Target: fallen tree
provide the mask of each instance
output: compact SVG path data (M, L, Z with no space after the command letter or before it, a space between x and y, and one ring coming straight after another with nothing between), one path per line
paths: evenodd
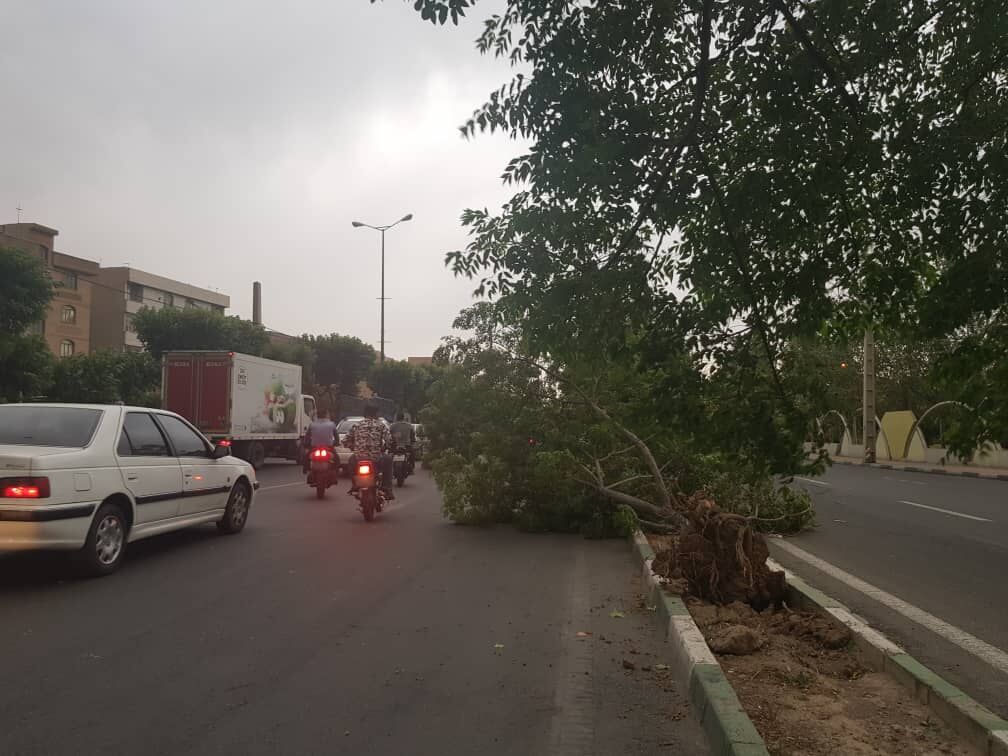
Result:
M591 535L626 534L634 527L674 536L676 559L665 566L665 574L685 592L720 603L741 600L757 607L780 601L783 581L766 568L767 550L759 529L775 529L786 519L797 530L811 522L812 509L808 498L772 481L763 469L742 466L738 457L714 453L722 443L718 437L683 433L683 421L703 427L713 410L709 400L717 395L717 373L680 372L676 379L690 383L696 399L689 409L690 418L667 412L667 403L653 387L673 378L664 370L641 371L611 361L581 360L576 365L532 357L522 351L526 338L521 320L510 318L507 300L495 304L481 303L465 311L455 323L468 334L449 338L436 356L448 366L434 388L423 418L432 442L431 455L434 472L444 492L446 515L459 522L513 521L530 529L578 529ZM733 488L723 484L726 476L736 483ZM590 378L583 371L593 362ZM720 491L727 501L715 500ZM633 421L645 430L631 428Z

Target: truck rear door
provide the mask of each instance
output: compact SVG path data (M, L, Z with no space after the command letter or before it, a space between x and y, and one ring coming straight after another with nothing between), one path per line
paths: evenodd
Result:
M228 435L231 430L230 417L231 399L232 363L231 355L225 354L217 355L209 354L200 356L201 365L200 390L198 397L198 413L194 424L205 434Z
M164 409L174 412L195 422L197 415L197 400L199 384L199 366L197 356L189 354L168 355L165 360L164 377Z

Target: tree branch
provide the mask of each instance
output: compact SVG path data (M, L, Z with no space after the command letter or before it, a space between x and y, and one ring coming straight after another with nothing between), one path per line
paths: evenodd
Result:
M626 233L619 247L614 254L610 256L609 266L622 257L638 234L646 219L651 216L658 200L667 188L670 177L688 144L693 143L702 121L709 81L709 74L711 63L710 51L712 30L711 23L713 0L703 0L699 21L698 36L699 58L696 68L696 83L690 120L678 138L666 163L660 172L650 195L640 208L636 219L630 230Z
M777 392L784 403L790 404L782 383L776 363L776 359L770 343L767 323L763 317L749 268L742 254L741 244L731 221L724 192L712 166L703 152L697 151L703 163L715 195L715 200L725 225L725 230L729 240L729 248L742 276L742 282L748 296L761 341Z
M855 97L846 89L846 83L822 52L815 45L807 31L793 14L784 0L773 0L774 4L784 17L802 46L826 76L834 90L858 123L863 126L861 106Z

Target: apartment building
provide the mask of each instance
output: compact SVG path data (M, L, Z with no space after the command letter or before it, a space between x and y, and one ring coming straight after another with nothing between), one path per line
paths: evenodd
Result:
M95 289L91 325L92 349L109 349L119 351L139 351L143 348L133 326L133 317L142 307L159 308L165 307L209 309L223 313L231 305L229 296L181 282L128 267L100 268Z
M90 285L99 275L99 263L56 251L53 246L58 230L36 223L0 224L0 247L17 249L39 258L44 264L55 285L54 296L46 317L32 329L44 336L51 351L58 356L65 357L80 353L88 353L91 349L91 326L94 286Z

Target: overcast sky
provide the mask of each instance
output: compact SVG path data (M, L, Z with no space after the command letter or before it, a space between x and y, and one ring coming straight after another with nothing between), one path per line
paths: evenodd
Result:
M289 0L285 3L241 0L142 2L135 0L11 0L4 9L5 38L0 50L0 146L0 223L14 221L19 202L25 219L58 228L57 249L111 266L124 264L230 294L233 314L250 318L252 280L262 280L266 326L289 333L337 331L378 345L379 236L375 231L350 228L352 219L382 225L412 211L416 218L386 234L387 352L394 357L431 354L459 309L471 301L472 282L454 279L443 265L444 252L466 244L458 218L464 206L496 207L509 196L498 177L519 146L496 136L463 141L456 128L509 74L505 63L480 56L472 46L482 20L496 3L483 0L473 18L457 27L432 27L401 0Z

